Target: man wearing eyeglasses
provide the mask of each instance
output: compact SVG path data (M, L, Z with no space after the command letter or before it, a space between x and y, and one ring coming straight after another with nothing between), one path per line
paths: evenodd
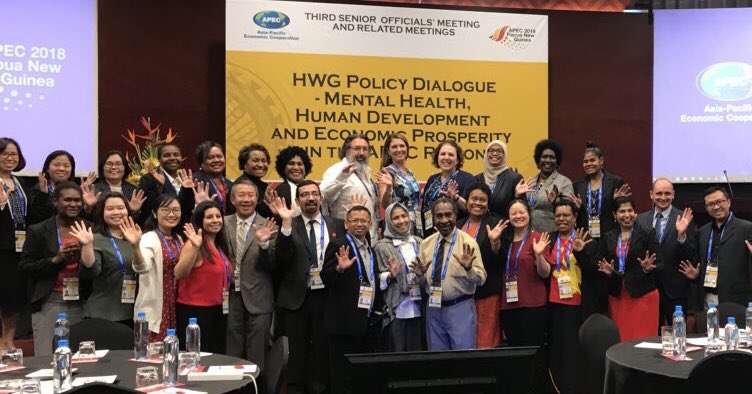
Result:
M707 189L704 193L705 208L713 220L699 228L696 239L696 265L689 261L682 261L680 269L683 274L702 287L701 298L695 300L707 310L709 303L733 302L745 306L750 298L750 276L749 269L752 233L752 223L735 217L731 209L731 201L727 192L724 188L716 186ZM686 242L687 234L679 232L679 242Z

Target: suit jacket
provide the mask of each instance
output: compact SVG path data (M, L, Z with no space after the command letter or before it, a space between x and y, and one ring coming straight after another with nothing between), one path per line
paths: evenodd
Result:
M694 256L694 251L695 233L694 222L690 223L687 232L687 239L682 245L678 241L678 235L675 224L678 216L683 212L672 206L669 213L664 229L665 234L663 240L659 242L664 264L663 270L658 275L658 285L664 295L672 299L680 299L688 297L690 282L679 270L679 264L684 260L693 260ZM648 211L641 213L637 216L637 224L649 231L653 228L653 223L655 216L655 208ZM657 230L652 233L657 235Z
M719 303L732 302L742 305L747 305L752 291L750 287L750 253L745 244L744 240L752 240L752 222L734 217L727 223L723 236L718 245L718 252L717 257L719 267L717 285ZM695 260L700 264L700 274L695 282L699 288L695 293L696 297L693 301L700 305L704 294L702 290L707 262L707 250L710 232L713 227L713 221L702 226L696 234L696 243L697 247Z
M268 249L262 249L254 234L253 228L249 229L246 241L246 248L241 257L238 253L237 244L237 227L238 219L237 214L225 216L225 235L228 248L229 257L233 264L240 264L240 292L247 311L252 314L272 313L274 304L274 294L272 280L272 262L275 254L276 234L270 238ZM253 223L257 226L263 225L264 219L257 214Z
M220 200L218 197L214 200L220 205L224 215L231 215L235 213L235 209L230 200L232 186L233 182L226 178L224 178L227 192L224 202L224 207L221 206ZM202 170L199 170L193 173L194 177L194 181L201 181L209 185L209 195L211 196L218 193L209 174ZM192 211L195 204L193 193L189 193L191 201L185 200L190 206ZM264 197L259 196L259 200ZM181 205L183 204L182 199L181 200ZM183 193L181 191L181 197Z
M663 256L653 229L648 230L636 224L631 237L623 275L618 272L618 259L616 253L618 239L621 235L620 227L605 234L600 240L600 257L614 262L615 273L609 278L609 293L615 296L620 296L622 280L629 294L634 297L639 297L657 288L657 276L663 268ZM646 250L656 254L655 269L647 273L644 272L638 260L645 258Z
M515 197L515 187L523 177L521 175L510 168L498 175L492 193L489 203L489 211L498 217L504 220L508 219L508 205ZM485 183L485 178L483 173L476 175L476 181Z
M50 193L42 192L39 187L39 184L35 184L29 191L28 195L27 212L27 225L30 225L42 222L56 215L56 211L54 207Z
M325 257L321 275L323 282L328 290L325 314L325 331L331 334L349 336L364 336L368 328L370 315L369 310L357 307L358 303L360 283L358 275L357 260L348 268L341 273L336 271L338 261L336 254L343 245L348 246L347 238L341 237L330 241L325 253ZM372 311L379 311L383 308L384 302L378 282L378 273L372 282L374 289ZM370 261L361 261L364 280L366 280L366 273L369 269ZM349 252L350 259L355 257L355 251L351 248ZM373 270L377 272L377 266ZM364 256L363 260L367 260Z
M135 186L131 184L124 180L123 179L121 186L122 193L126 198L126 200L130 200L136 188ZM95 193L103 193L111 191L110 185L103 179L94 184Z
M9 250L15 252L15 232L13 221L12 208L9 200L1 211L0 209L0 250ZM18 182L16 183L22 187L20 191L26 201L26 207L27 217L30 210L29 198L23 180L14 176L13 178Z
M289 184L286 180L282 180L282 182L277 185L275 189L274 189L279 197L283 198L285 202L287 207L290 208L291 204L295 197L292 193L291 188Z
M625 183L622 178L608 172L604 171L601 187L603 188L600 216L600 232L601 236L619 227L616 222L613 213L614 191ZM573 185L574 191L582 200L583 204L578 214L577 223L577 228L588 228L588 217L587 196L590 191L589 178L585 178L575 181Z
M19 270L25 273L30 280L31 290L30 300L33 312L39 311L48 298L56 282L58 275L66 264L53 264L52 259L57 253L59 249L56 226L56 215L42 222L33 225L27 228L27 237L23 247L19 264ZM79 283L80 299L84 300L91 289L91 282L82 278Z
M506 259L506 249L502 242L498 253L494 253L492 249L490 240L487 233L486 224L492 228L497 225L500 219L492 214L486 214L481 219L480 226L475 239L479 246L483 265L487 275L485 283L477 288L475 292L475 298L479 299L491 296L498 296L501 294L503 279L503 272ZM465 232L464 227L468 219L464 219L458 222L457 227Z

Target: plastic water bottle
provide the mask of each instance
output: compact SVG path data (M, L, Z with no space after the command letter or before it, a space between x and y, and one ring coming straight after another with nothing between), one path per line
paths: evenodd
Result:
M142 311L138 312L137 318L134 323L134 349L135 359L142 360L147 358L147 350L149 342L149 327L148 322L145 318L145 312Z
M54 393L61 393L72 388L71 372L72 356L70 348L68 346L68 339L64 339L57 342L57 348L54 353L53 358L53 387Z
M186 329L186 337L185 348L186 352L190 352L195 354L196 363L200 360L201 347L200 338L200 328L197 322L197 318L191 317L189 319L189 323Z
M179 341L175 333L175 329L167 329L167 335L163 342L164 346L163 369L163 382L166 387L175 387L178 381Z
M720 316L715 303L710 303L707 313L707 343L705 349L705 354L708 355L721 350L720 333Z
M70 325L65 312L60 312L62 313L58 313L58 317L55 323L54 328L54 334L53 343L58 344L60 340L64 340L69 341Z
M686 356L686 325L681 305L676 305L673 320L674 350L674 357L678 360L683 360Z
M735 317L728 317L728 322L725 328L725 334L726 350L738 350L739 335L738 328L735 321Z

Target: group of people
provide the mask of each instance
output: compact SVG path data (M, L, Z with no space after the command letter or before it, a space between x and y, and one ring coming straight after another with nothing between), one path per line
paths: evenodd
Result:
M66 312L71 324L86 318L102 318L132 326L135 312L145 311L152 341L162 340L170 327L183 339L189 316L198 318L204 350L246 358L258 364L262 370L272 337L288 336L290 352L286 381L288 393L350 392L345 354L379 351L447 350L547 344L548 364L556 387L563 393L580 392L583 369L577 329L593 313L608 314L617 323L623 340L656 335L660 324L670 323L675 304L702 311L708 303L749 301L752 224L733 215L727 191L717 186L705 191L705 207L713 220L696 230L692 210L673 207L674 187L665 177L655 180L649 193L654 206L638 215L628 185L618 176L605 171L602 150L589 142L583 156L584 177L574 182L557 171L564 155L560 144L550 140L539 141L533 153L539 172L528 180L507 165L508 150L504 141L492 141L485 149L482 173L475 175L463 171L463 150L455 141L444 141L435 148L431 162L438 170L421 188L408 163L409 140L402 134L389 135L381 150L380 170L372 172L368 163L374 149L364 135L352 134L343 141L339 162L326 169L320 184L308 179L313 163L303 147L291 146L278 151L274 165L283 182L273 187L264 182L272 159L266 147L253 143L239 151L238 165L243 174L233 182L225 177L226 162L222 144L208 140L195 151L199 170L182 169L183 153L176 144L159 146L159 165L140 178L139 186L125 182L130 172L122 151L108 151L102 156L98 172L75 182L75 158L66 151L54 151L46 159L36 185L29 187L13 174L26 166L20 145L11 138L0 138L0 314L2 318L2 348L12 347L18 310L30 303L36 355L51 354L54 324L58 312Z

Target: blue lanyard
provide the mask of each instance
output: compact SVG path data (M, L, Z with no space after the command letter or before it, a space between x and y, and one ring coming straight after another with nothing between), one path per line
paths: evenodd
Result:
M452 238L449 249L446 253L446 257L442 268L441 279L442 283L445 280L447 271L448 265L449 260L452 254L452 252L456 239L458 231L459 230L455 229ZM432 269L431 278L434 277L437 258L440 241L442 240L442 234L437 234L436 244L434 249Z
M478 236L481 224L481 222L479 222L477 227L476 228L475 234L471 234L469 233L470 219L468 218L464 226L463 227L463 231L464 231L473 236L474 239L477 239L477 235Z
M538 196L540 190L541 190L542 186L541 184L536 182L536 186L535 187L532 191L528 192L527 198L529 203L529 206L531 209L534 208L537 202L539 197Z
M567 271L571 270L570 269L570 255L572 251L573 247L573 242L575 235L575 230L573 229L569 237L566 249L566 253L565 258ZM561 272L560 268L561 262L561 245L560 247L561 239L560 233L557 237L556 248L556 253L557 271Z
M357 171L352 174L353 176L354 174L363 185L370 199L372 196L369 186L366 185L366 184L358 173Z
M222 210L226 209L225 203L225 199L220 192L220 190L215 183L212 177L210 175L209 177L210 181L215 190L217 198L222 208ZM225 177L221 177L222 181L226 185L224 178Z
M63 246L61 235L58 225L57 220L57 218L55 218L55 225L57 237L58 242L59 250L62 250Z
M598 190L597 211L592 213L592 191L590 188L590 184L588 181L588 191L587 195L588 199L588 208L587 208L590 212L590 216L599 216L601 212L602 201L603 191L603 184L604 174L601 170L601 184Z
M622 238L621 234L618 234L617 247L616 251L618 262L618 272L624 272L625 268L626 260L628 253L631 241L631 237L634 229L631 229L629 235L626 245L622 246Z
M229 283L231 282L231 278L230 273L228 260L224 253L221 250L217 249L217 250L221 257L223 261L225 267L227 288L228 286L229 288Z
M12 177L14 184L14 188L19 200L19 206L14 206L12 203L10 212L12 217L12 219L15 228L20 224L22 228L25 223L25 218L27 210L26 201L23 191L20 185L17 181L15 177ZM4 184L4 191L8 192L9 190L8 186ZM8 201L10 204L10 195Z
M360 253L354 242L354 241L349 233L346 233L346 238L356 257L357 266L358 270L358 277L360 282L363 283L362 261ZM373 285L373 278L375 278L374 269L374 258L373 253L370 253L370 270L369 268L370 277L368 277L370 283Z
M157 233L160 239L165 246L167 250L171 260L175 260L175 259L179 252L179 245L178 241L176 237L173 237L173 241L175 248L175 250L172 249L165 236L158 227L155 230Z
M399 246L395 246L395 248L401 259L404 263L406 275L407 274L409 273L409 268L408 263ZM414 240L411 240L410 244L411 243L415 252L416 258L419 254L419 250L418 249L417 242L414 242Z
M395 175L401 179L407 186L409 190L412 202L413 202L413 206L417 206L419 198L419 186L413 184L413 181L400 171L400 170L393 162L391 166L395 172Z
M325 235L324 235L326 230L325 228L325 224L323 218L323 216L320 216L320 240L319 245L320 243L319 254L319 259L317 263L324 260L324 245Z
M121 274L125 274L126 270L126 269L121 252L114 238L111 233L110 234L108 231L110 240L119 264Z
M519 274L519 257L522 250L530 233L530 229L527 229L521 241L518 249L515 256L515 272L514 277L517 278ZM506 268L506 275L508 278L510 270L509 263L511 259L511 255L513 246L513 241L510 245L507 255Z
M458 171L459 170L454 170L446 180L440 184L440 186L430 195L428 203L429 206L432 205L433 201L435 201L436 197L441 190L445 188L448 183L454 178ZM439 174L434 183L435 184L439 182L441 178Z
M714 230L711 224L711 231L710 231L708 244L707 251L707 261L710 261L711 257L711 253L713 244L713 240ZM725 232L727 226L729 222L732 218L733 216L733 212L730 212L726 220L724 221L723 228L721 231L719 239L719 243L723 240L723 236Z

